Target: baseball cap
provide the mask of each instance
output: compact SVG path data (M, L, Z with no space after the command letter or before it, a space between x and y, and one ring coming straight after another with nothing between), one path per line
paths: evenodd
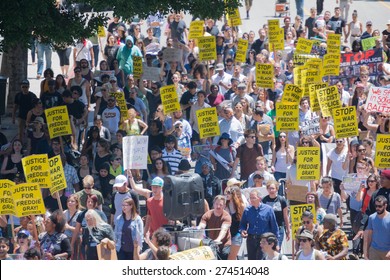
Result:
M116 175L115 181L113 186L116 187L121 187L127 182L127 178L123 175L118 175L117 177Z
M224 70L224 65L221 63L217 63L219 64L216 64L215 70L218 71Z
M246 88L246 84L244 83L240 83L238 86L238 88L244 88L245 89Z
M26 79L22 81L21 84L22 85L30 85L30 82Z
M43 118L41 117L36 117L34 120L34 122L38 122L42 124L44 124L45 123Z
M231 178L233 179L229 179L227 183L227 187L230 187L236 185L241 186L247 181L240 181L235 178Z
M30 237L30 232L27 230L23 229L19 231L17 235L18 237L24 234L25 235L28 237Z
M390 180L390 169L386 170L385 170L381 172L381 176L383 176Z
M108 81L117 81L117 78L114 76L110 76L110 80Z
M164 182L162 178L158 177L155 177L152 181L151 186L157 186L162 187L164 186Z
M372 25L372 21L370 20L366 22L366 25Z

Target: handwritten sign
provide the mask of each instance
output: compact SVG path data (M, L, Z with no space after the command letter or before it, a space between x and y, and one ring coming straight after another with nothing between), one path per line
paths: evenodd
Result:
M343 176L342 180L344 189L347 194L351 194L354 193L356 194L362 184L366 185L366 182L367 178L358 177L358 174L354 173L350 174L348 174L344 176Z
M39 184L40 188L48 188L51 186L50 171L49 172L48 155L46 154L39 155L33 155L22 158L22 163L25 176L27 182Z
M156 67L149 67L145 64L147 63L143 63L143 72L142 79L154 81L159 81L160 79L160 68Z
M60 136L71 135L72 133L67 106L55 106L57 107L50 108L45 110L45 114L47 122L50 138L52 139Z
M389 113L390 111L390 88L371 87L367 98L365 106L365 110L368 112Z
M304 136L305 135L308 136L318 134L320 133L319 122L319 117L317 117L300 123L300 130Z
M220 130L218 120L218 116L217 111L215 107L211 107L213 108L207 108L199 110L196 111L196 116L198 120L199 131L200 137L201 139L220 135Z
M201 247L194 248L176 253L169 256L169 259L174 260L214 260L215 258L213 252L209 246L199 246Z
M61 190L66 189L67 185L63 167L60 155L56 155L58 156L53 157L48 160L49 161L50 175L51 180L50 193L53 194Z
M297 147L297 171L296 180L320 180L320 147Z
M124 170L131 169L147 169L148 141L148 136L127 136L123 138L123 164Z
M127 117L127 106L124 94L124 92L120 91L116 91L118 92L111 92L110 95L114 97L119 108L120 109L121 119L126 119Z
M14 202L12 195L12 187L15 186L15 183L9 180L0 180L0 215L15 215L15 211Z
M336 138L345 138L349 137L358 136L359 135L358 128L356 111L356 107L354 106L348 106L350 107L346 107L333 109L334 126Z
M44 204L40 188L38 184L28 183L20 184L11 187L12 192L12 196L14 200L15 209L17 217L21 217L31 215L38 215L45 214L46 210Z
M163 55L164 61L171 62L179 62L182 60L183 54L181 49L171 48L165 48L163 51Z

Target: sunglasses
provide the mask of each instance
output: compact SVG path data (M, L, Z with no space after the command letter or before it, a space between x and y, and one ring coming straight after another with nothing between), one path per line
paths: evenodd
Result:
M175 126L175 128L183 128L183 126Z
M303 224L310 224L312 222L310 221L302 221Z
M334 142L339 143L343 143L343 140L337 140Z
M309 240L307 239L299 239L299 242L301 242L305 243Z
M122 159L120 158L115 158L115 160L120 161Z
M116 83L116 81L110 81L110 83Z
M380 209L384 207L384 205L379 205L375 204L375 208L378 209Z
M374 180L369 180L366 182L370 183L377 182Z
M79 70L75 70L74 73L81 73L81 71Z
M247 138L250 138L255 139L257 137L255 136L247 136Z
M29 237L25 234L21 234L17 236L19 237L17 238L22 239L26 239Z

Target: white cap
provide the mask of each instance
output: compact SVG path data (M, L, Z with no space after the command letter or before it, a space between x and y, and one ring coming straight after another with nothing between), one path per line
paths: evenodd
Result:
M122 175L117 175L119 176L116 176L114 185L112 186L117 187L122 187L127 181L127 180L126 176Z

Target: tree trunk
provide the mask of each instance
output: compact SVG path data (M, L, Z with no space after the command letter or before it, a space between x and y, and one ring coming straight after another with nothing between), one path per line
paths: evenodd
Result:
M1 75L8 77L9 89L6 107L6 114L11 113L13 107L15 95L20 91L20 84L22 80L27 79L27 73L28 55L27 49L19 45L17 45L3 54L0 71ZM4 102L1 98L0 102Z

